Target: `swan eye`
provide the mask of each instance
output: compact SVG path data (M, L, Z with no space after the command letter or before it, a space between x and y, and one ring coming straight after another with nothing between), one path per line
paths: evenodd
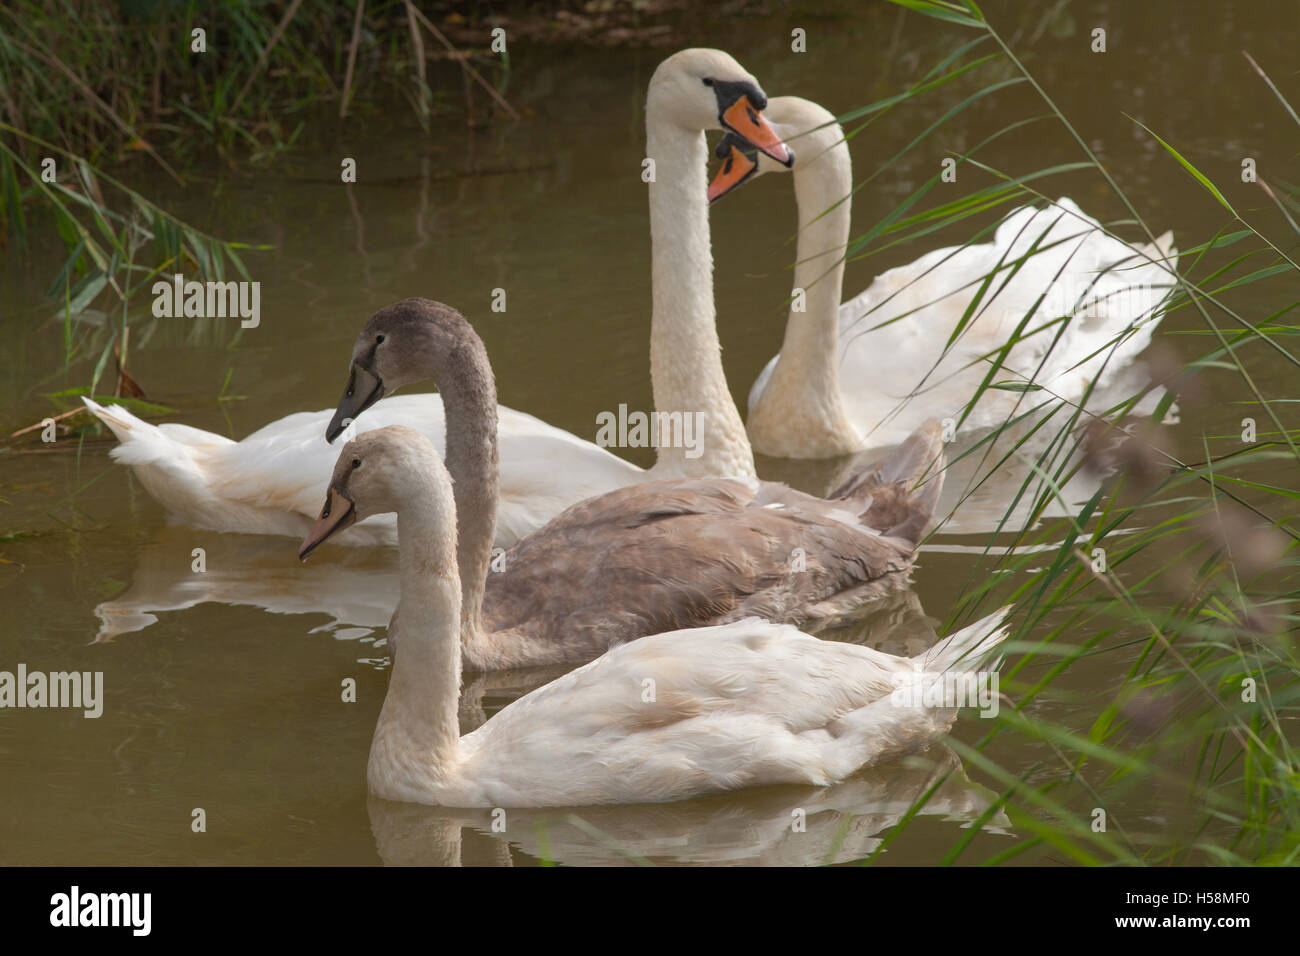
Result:
M354 458L351 463L353 470L360 468L362 464L362 460L359 458Z
M708 87L712 87L714 82L712 78L707 77L702 80L704 86Z
M381 344L385 341L386 337L383 333L376 336L375 343L376 345Z

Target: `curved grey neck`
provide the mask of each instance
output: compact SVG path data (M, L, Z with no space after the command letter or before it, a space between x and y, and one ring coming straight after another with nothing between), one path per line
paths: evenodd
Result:
M703 133L656 121L647 115L647 150L655 165L655 180L648 185L652 244L653 307L650 356L655 412L693 414L699 424L697 453L683 444L657 447L656 473L688 476L755 474L752 452L738 412L727 385L716 327L707 196L707 143Z
M459 543L457 558L462 593L461 632L467 640L480 634L484 589L492 555L499 490L498 411L494 377L483 346L476 336L473 341L461 344L448 355L448 367L437 374L445 415L446 444L445 465L453 480Z

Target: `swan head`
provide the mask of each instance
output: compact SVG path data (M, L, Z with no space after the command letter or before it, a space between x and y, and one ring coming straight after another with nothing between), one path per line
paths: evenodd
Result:
M798 139L804 159L800 161L795 176L818 174L815 163L826 152L837 147L847 149L844 134L833 114L810 100L792 96L771 98L764 113L776 134L785 142ZM793 152L791 163L777 162L743 137L729 131L715 148L715 155L723 162L708 188L709 202L716 201L750 180L771 172L790 172L793 166Z
M482 342L459 311L440 302L422 298L409 298L385 307L371 317L355 341L346 389L326 430L326 440L331 443L343 432L349 423L382 398L405 385L432 378L441 386L453 385L474 368L489 367Z
M437 452L426 437L413 429L395 425L369 431L346 443L340 452L327 489L325 502L317 522L300 544L299 559L305 561L309 554L330 537L357 522L373 515L401 511L407 508L433 508L436 527L455 538L455 514L450 478Z
M651 78L647 98L647 111L659 119L692 131L719 129L737 134L779 163L793 162L793 155L773 130L763 115L768 100L755 78L727 53L716 49L691 48L672 55L660 63Z

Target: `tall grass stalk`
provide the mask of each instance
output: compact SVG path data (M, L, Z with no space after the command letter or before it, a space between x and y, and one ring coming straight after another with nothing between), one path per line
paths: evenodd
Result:
M953 462L977 466L962 502L999 471L1014 466L1021 475L994 533L984 540L948 623L953 629L1010 600L1016 607L1003 682L1008 704L994 722L966 727L984 733L975 743L953 742L968 766L1001 792L988 814L1005 809L1016 833L977 859L978 825L967 829L942 862L1005 863L1034 850L1080 864L1292 864L1300 861L1300 762L1295 748L1300 669L1295 650L1300 456L1292 399L1266 395L1243 354L1256 343L1287 365L1300 366L1288 339L1300 330L1282 321L1294 304L1254 322L1231 305L1227 294L1250 284L1300 276L1294 256L1298 199L1294 186L1261 182L1289 238L1275 238L1233 206L1209 177L1155 129L1134 121L1167 156L1171 171L1189 175L1228 218L1216 234L1184 251L1177 269L1164 261L1174 287L1159 315L1191 312L1213 348L1182 366L1166 369L1142 392L1095 409L1092 383L1081 402L1066 403L1032 378L1011 373L1002 363L1018 341L1045 335L1054 347L1076 315L1049 316L1030 309L1007 342L971 362L987 369L968 410L990 390L1018 393L1015 408L999 426L979 435ZM1116 239L1131 229L1153 245L1156 237L1134 201L973 0L891 0L901 6L974 34L909 90L840 116L850 138L892 109L914 103L923 110L927 94L960 79L990 78L854 187L860 189L974 103L1007 88L1028 84L1046 112L1017 119L955 160L987 181L959 199L924 208L938 173L851 242L846 257L860 258L949 229L963 230L963 249L986 238L995 225L969 228L1008 203L1047 202L1046 186L1059 176L1089 171L1108 187L1129 215L1104 227ZM1182 389L1204 370L1230 371L1264 429L1256 442L1202 432L1193 453L1174 450L1161 430ZM1079 150L1081 160L1045 169L1007 172L976 158L984 146L1021 125L1053 121ZM971 300L943 351L957 347L1004 281L1043 249L1032 249L1016 261L1003 261L966 291ZM1264 69L1247 55L1242 71L1258 77L1300 132L1300 118ZM1107 476L1088 501L1074 501L1064 489L1083 470ZM908 317L877 311L858 318L852 336ZM1013 770L993 757L1006 752L1043 755ZM1169 806L1164 825L1150 822L1152 792ZM906 816L872 857L905 836L915 812ZM1097 355L1110 355L1133 330L1122 330ZM1087 695L1070 689L1109 674ZM1140 791L1143 818L1128 812ZM1092 556L1104 547L1104 566Z

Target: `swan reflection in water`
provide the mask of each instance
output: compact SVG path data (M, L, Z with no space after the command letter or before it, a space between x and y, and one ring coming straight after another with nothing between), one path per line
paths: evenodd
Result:
M984 814L997 797L992 791L969 780L955 752L941 743L922 753L865 771L830 787L781 786L738 792L673 803L529 810L455 810L369 798L368 809L377 851L386 866L503 866L542 860L568 865L621 865L676 864L808 866L859 861L873 853L920 799L933 789L918 815L969 826ZM1000 809L982 823L983 832L997 836L1010 833L1010 822Z
M95 641L104 642L157 624L157 614L187 609L205 603L258 607L275 614L328 614L332 620L315 629L330 632L338 639L358 639L387 627L400 593L395 548L338 548L329 560L305 565L293 559L293 547L280 537L204 532L178 526L167 526L137 552L137 566L129 589L95 607L100 626ZM203 548L205 570L200 574L193 569L192 549Z

